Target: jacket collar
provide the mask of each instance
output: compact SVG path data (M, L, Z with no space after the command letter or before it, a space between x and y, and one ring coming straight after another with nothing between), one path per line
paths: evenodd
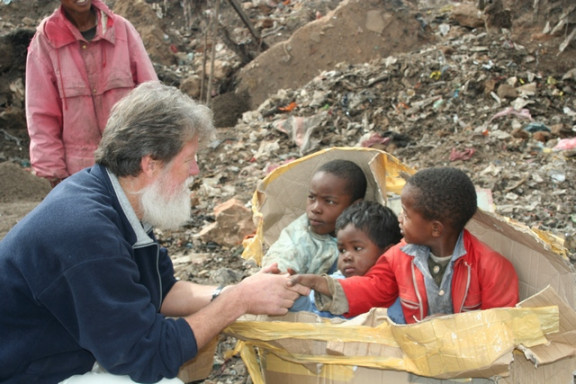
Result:
M84 39L78 30L65 16L62 6L59 6L51 16L43 20L37 29L38 33L43 34L51 45L56 48L60 48L67 45ZM92 0L92 6L96 9L98 18L97 27L97 32L94 40L103 39L108 41L113 44L115 43L115 34L112 28L115 16L105 4L100 0Z
M129 222L136 236L136 241L133 245L134 248L137 248L150 245L154 243L154 240L147 234L152 230L152 226L146 223L141 223L137 217L135 212L119 182L117 177L106 168L106 171L109 177L115 194L119 202L120 206Z
M423 258L423 260L427 260L431 249L426 246L411 244L406 244L401 247L401 249L403 252L410 256ZM464 244L464 229L460 234L456 243L454 249L451 260L454 261L460 258L466 254L466 250Z

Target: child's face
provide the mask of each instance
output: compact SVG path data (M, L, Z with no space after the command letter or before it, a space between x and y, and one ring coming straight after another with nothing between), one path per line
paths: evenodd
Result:
M338 268L345 277L364 275L376 262L384 250L371 241L364 231L358 229L353 224L349 224L339 230L337 234L339 255L338 262Z
M414 209L415 204L416 192L415 188L408 184L402 189L401 198L402 211L398 218L402 235L407 243L413 244L430 246L432 238L433 221L424 219L421 214Z
M316 233L322 235L334 233L336 220L342 211L352 203L352 197L347 191L347 181L330 173L322 172L318 172L314 174L310 183L310 188L307 200L306 212L311 230Z

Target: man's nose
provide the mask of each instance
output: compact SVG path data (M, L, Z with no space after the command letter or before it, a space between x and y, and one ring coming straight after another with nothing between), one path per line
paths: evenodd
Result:
M189 174L190 176L194 176L199 174L199 169L196 157L190 163Z

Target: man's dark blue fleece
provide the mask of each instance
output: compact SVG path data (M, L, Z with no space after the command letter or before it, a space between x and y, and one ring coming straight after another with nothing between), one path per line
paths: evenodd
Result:
M119 187L116 177L111 177L105 168L96 165L70 177L58 186L29 214L10 231L0 243L0 383L56 383L70 376L90 371L96 361L112 374L128 375L135 381L147 383L176 376L181 365L196 355L197 347L194 334L184 319L166 318L159 312L163 299L175 283L172 264L165 249L157 244L150 229L146 231L138 221L123 192L116 194Z

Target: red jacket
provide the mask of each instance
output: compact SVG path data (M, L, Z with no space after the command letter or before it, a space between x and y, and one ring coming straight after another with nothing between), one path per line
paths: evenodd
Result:
M26 113L30 142L30 155L32 167L38 176L49 178L64 178L84 168L94 164L94 153L101 139L112 106L137 85L146 81L158 79L140 36L131 23L122 17L111 12L101 0L92 0L92 6L98 10L98 22L96 35L89 43L65 16L61 7L39 25L28 49L26 72Z
M357 276L339 280L349 303L349 312L344 315L350 317L364 313L373 307L390 307L399 295L407 324L424 319L428 314L428 302L423 275L413 262L413 257L403 252L402 248L406 243L402 241L381 256L375 265L363 276ZM453 313L498 307L512 307L519 301L518 278L512 263L464 229L463 240L466 254L455 261L452 285Z

